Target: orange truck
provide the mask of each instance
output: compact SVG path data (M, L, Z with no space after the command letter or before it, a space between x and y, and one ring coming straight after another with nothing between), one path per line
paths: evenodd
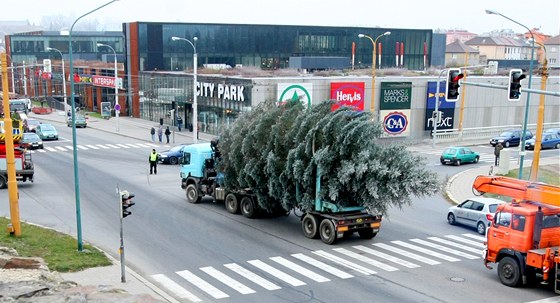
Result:
M28 181L33 182L34 170L34 165L30 153L25 149L20 147L19 142L21 139L23 134L22 129L22 124L20 120L12 120L12 127L13 135L12 135L14 146L14 155L16 175L16 180L25 182ZM6 140L4 125L4 120L0 118L0 189L6 188L8 181L8 170L5 139Z
M513 198L512 203L503 204L499 206L487 231L486 248L484 252L484 263L487 268L492 269L490 263L498 263L497 273L501 282L505 285L513 287L527 284L533 281L539 281L543 284L553 284L555 292L560 295L560 187L541 183L498 176L478 176L473 183L473 189L480 193L492 193Z

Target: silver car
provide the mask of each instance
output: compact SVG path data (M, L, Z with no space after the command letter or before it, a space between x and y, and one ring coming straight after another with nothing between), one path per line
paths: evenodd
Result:
M491 222L499 204L507 203L505 202L494 198L475 197L466 200L458 205L450 207L448 211L447 218L448 223L452 225L459 224L474 227L476 228L478 233L484 235L489 222Z

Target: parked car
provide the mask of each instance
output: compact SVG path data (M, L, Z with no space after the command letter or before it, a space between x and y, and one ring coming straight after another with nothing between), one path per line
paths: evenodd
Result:
M560 147L560 138L557 134L550 132L551 133L546 132L542 134L541 141L541 149L552 148L559 149ZM526 141L525 148L525 149L529 150L533 150L535 147L536 136L534 136L534 137Z
M159 162L166 164L170 164L174 165L179 163L179 159L183 157L183 151L186 146L186 144L182 144L182 145L175 146L173 147L169 150L158 153L159 157L158 156Z
M25 133L24 133L21 140L20 141L20 146L29 149L42 149L44 148L43 143L41 139L36 133L27 132Z
M86 128L87 126L87 121L85 117L81 115L76 115L75 118L75 122L76 128L81 127ZM72 117L70 116L71 117L67 117L67 126L70 127L72 126Z
M58 140L58 134L56 129L53 125L49 124L41 123L43 124L38 125L36 129L36 132L39 137L43 140Z
M38 120L32 118L28 118L24 120L23 121L23 127L25 132L35 132L37 126L41 124L42 123Z
M453 164L458 166L464 163L478 163L480 156L479 154L466 147L450 147L445 149L440 157L440 161L442 165L449 164Z
M502 204L507 202L492 198L474 197L475 198L468 199L458 205L450 207L447 214L447 220L450 225L460 224L476 228L478 233L484 235L488 224L492 221L498 205Z
M522 136L520 135L524 132L520 129L513 129L505 131L498 136L491 139L490 144L495 147L498 143L502 143L503 147L518 146L521 142ZM530 130L526 130L525 135L525 141L533 137L533 135Z

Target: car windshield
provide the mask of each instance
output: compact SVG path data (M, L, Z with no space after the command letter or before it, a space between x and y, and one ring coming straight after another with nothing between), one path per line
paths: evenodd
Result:
M510 137L512 136L512 132L504 132L499 135L502 137Z
M183 146L176 146L172 148L171 147L170 152L177 152L181 150Z
M38 135L37 135L33 133L24 133L23 139L26 141L38 140L39 139Z
M455 154L457 150L458 149L453 148L449 148L445 150L444 153L445 154Z
M40 121L36 120L34 120L28 119L27 122L28 125L39 125L40 123Z
M53 131L56 129L53 126L49 125L45 125L40 128L44 131Z

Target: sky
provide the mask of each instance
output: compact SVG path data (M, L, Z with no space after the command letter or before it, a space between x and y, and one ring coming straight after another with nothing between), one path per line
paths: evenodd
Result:
M527 31L523 27L498 15L485 14L486 9L493 10L530 28L539 28L542 33L554 36L560 34L560 0L470 0L466 1L416 0L385 1L375 0L282 0L278 1L256 0L200 0L196 1L184 0L119 0L81 19L93 19L108 26L107 30L120 30L120 23L135 21L215 23L346 26L418 29L463 29L476 34L482 34L493 30L510 29L518 33ZM60 15L71 17L73 21L78 17L110 1L111 0L8 0L0 12L0 21L28 20L35 24L40 24L42 17Z

